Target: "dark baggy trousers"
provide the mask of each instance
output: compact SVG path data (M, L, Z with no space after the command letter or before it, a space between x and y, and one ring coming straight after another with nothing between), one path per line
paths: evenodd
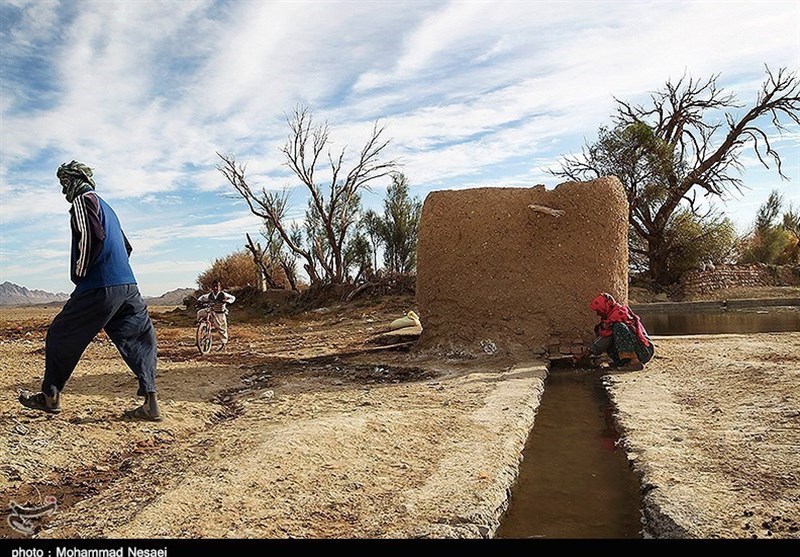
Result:
M140 382L137 395L142 396L149 392L156 392L155 379L157 363L157 348L155 331L145 303L136 284L131 284L93 289L72 295L63 308L50 325L46 337L46 365L42 388L43 393L51 394L53 386L61 392L89 343L103 329Z

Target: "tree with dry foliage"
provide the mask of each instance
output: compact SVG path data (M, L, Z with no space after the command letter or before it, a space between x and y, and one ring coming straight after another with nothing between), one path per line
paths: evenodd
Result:
M215 279L219 279L226 289L235 289L247 287L252 287L256 288L259 283L259 276L250 254L244 250L240 250L215 260L209 268L201 273L197 279L197 284L200 290L209 291Z
M671 282L675 282L687 271L703 268L703 265L710 262L714 264L726 264L735 262L737 238L735 226L729 218L716 215L701 218L688 209L681 206L674 214L667 231L669 235L666 242L673 248L665 270L665 276L669 277Z
M244 247L249 252L258 271L259 281L259 290L264 291L271 289L291 289L299 292L296 271L295 259L283 249L283 242L275 232L274 227L264 226L261 232L262 238L266 240L265 247L259 242L253 241L248 232L246 236L247 242Z
M791 204L781 217L784 204L783 196L777 190L773 190L766 201L759 208L751 231L742 240L741 255L740 262L745 263L760 263L780 265L800 265L800 214Z
M681 212L686 209L702 221L719 217L697 200L697 194L720 197L728 193L741 192L744 187L741 177L744 167L740 158L748 148L766 168L772 160L780 177L787 180L782 171L780 154L774 149L768 130L785 131L788 123L800 124L800 82L796 73L783 69L773 72L767 66L765 79L754 104L748 107L738 103L734 94L725 92L717 86L718 74L702 81L684 77L676 82L668 81L664 88L652 94L647 105L635 105L618 100L612 128L601 127L597 142L585 146L580 155L565 158L560 169L552 171L554 175L577 181L612 175L617 176L625 187L629 204L630 240L631 261L640 259L654 284L665 286L677 280L669 259L708 232L702 227L697 228L698 237L672 233Z
M343 283L347 280L348 269L357 263L347 256L360 252L349 247L356 239L355 229L359 219L362 191L369 190L371 182L386 176L398 165L396 161L382 159L390 140L384 138L385 126L373 125L372 132L349 171L344 168L346 147L335 155L329 149L330 141L328 123L315 124L310 109L298 106L287 119L290 131L289 136L282 150L286 164L309 194L304 226L289 225L286 219L289 190L270 191L262 187L259 192L248 182L245 166L237 163L234 155L217 155L224 161L217 168L247 203L251 212L263 219L266 225L272 228L289 251L302 261L312 287ZM329 174L324 181L317 172L322 167L327 167Z

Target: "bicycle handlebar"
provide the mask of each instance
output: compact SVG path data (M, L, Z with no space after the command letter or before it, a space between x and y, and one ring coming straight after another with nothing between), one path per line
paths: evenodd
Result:
M199 309L213 308L214 306L218 304L218 302L198 302L196 307ZM227 308L224 308L223 312L227 313Z

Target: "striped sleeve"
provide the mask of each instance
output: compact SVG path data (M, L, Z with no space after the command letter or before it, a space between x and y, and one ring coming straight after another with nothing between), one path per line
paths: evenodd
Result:
M85 277L90 266L101 249L105 236L103 227L101 222L99 201L95 195L88 193L78 197L73 201L72 212L72 227L77 239L77 256L74 263L74 275L79 278Z

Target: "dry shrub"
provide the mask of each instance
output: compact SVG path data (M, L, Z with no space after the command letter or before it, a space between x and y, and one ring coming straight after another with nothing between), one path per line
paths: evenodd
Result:
M198 276L197 281L199 289L206 292L211 289L212 282L216 279L220 280L224 289L229 290L250 287L257 287L259 282L257 269L250 254L244 249L215 260L209 268Z

